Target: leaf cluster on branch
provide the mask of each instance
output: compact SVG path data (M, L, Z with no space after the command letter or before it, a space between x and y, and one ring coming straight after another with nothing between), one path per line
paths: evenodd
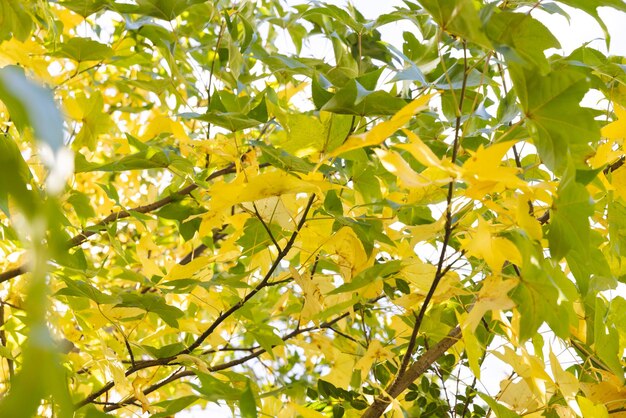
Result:
M623 0L410 0L370 20L355 5L341 7L316 1L291 6L280 0L236 1L174 0L4 0L0 10L0 417L168 416L214 403L235 416L318 417L582 417L625 416L626 299L618 293L626 272L626 166L626 69L623 56L608 56L586 45L565 54L557 38L537 17L547 14L569 18L567 5L593 16L609 37L597 8L606 6L626 13ZM387 44L384 33L402 27L402 39Z

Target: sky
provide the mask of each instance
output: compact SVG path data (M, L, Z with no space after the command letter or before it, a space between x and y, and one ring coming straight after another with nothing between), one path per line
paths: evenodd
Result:
M606 54L626 56L626 13L604 7L599 9L599 14L607 26L610 36L608 52L603 31L594 18L582 12L566 6L561 6L570 16L569 20L563 16L551 14L535 9L531 14L543 23L554 34L561 44L562 50L546 52L553 53L568 54L580 46L586 43ZM380 15L394 10L394 6L404 6L402 0L352 0L351 3L367 18L373 19ZM490 365L485 365L482 369L488 369L488 373L484 373L482 380L484 384L482 390L495 396L499 389L499 382L507 377L509 372L497 361ZM382 36L382 40L402 49L402 32L411 29L413 25L406 22L395 22L379 28ZM225 418L232 417L231 411L227 408L211 404L206 409L192 408L189 412L178 414L180 418L210 417L215 418ZM332 55L332 49L329 43L320 40L309 43L303 50L303 55L320 57ZM293 52L293 48L286 34L284 39L279 39L277 45L286 52ZM326 3L344 6L349 2L346 0L325 0ZM288 5L309 3L305 0L285 0ZM568 359L561 358L565 363Z

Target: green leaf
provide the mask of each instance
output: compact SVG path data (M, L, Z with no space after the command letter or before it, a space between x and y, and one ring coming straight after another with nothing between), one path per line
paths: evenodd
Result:
M32 7L29 2L25 2L22 0L3 0L0 6L0 41L8 40L14 37L23 42L28 38L32 31L33 27L33 21L29 13L28 7Z
M9 349L5 346L1 344L0 345L0 357L6 358L14 360L15 359L10 349Z
M558 261L567 255L570 250L576 249L580 252L584 252L589 248L590 236L590 227L589 218L593 213L593 207L590 195L585 186L575 181L575 173L571 165L560 182L557 192L557 197L554 201L551 213L551 219L547 236L551 254Z
M248 381L246 389L242 392L239 405L242 418L257 418L257 406L256 401L251 385L250 381Z
M402 260L392 260L384 263L374 265L362 271L358 274L349 282L342 285L328 293L328 295L333 295L357 290L374 282L382 279L398 272L402 266Z
M247 331L272 358L274 358L273 349L274 346L283 345L284 343L280 336L275 333L276 332L275 328L265 324L251 324L247 329Z
M200 208L192 202L188 200L181 201L175 202L169 204L165 206L156 213L160 218L176 220L181 222L193 215L204 213L204 209Z
M34 213L36 206L36 194L26 186L31 182L32 176L29 167L24 160L16 143L7 135L0 137L0 209L8 216L10 216L9 207L9 195L13 197L20 207L20 209L31 215Z
M199 400L199 397L193 395L189 395L174 399L163 401L153 405L166 409L164 411L151 415L150 418L168 418L174 416L178 412L182 411L194 403Z
M543 24L526 13L499 12L497 8L488 21L485 29L488 36L492 40L498 51L503 54L508 61L515 62L525 65L537 66L542 74L549 72L550 66L543 51L549 48L560 48L559 42Z
M114 416L110 414L107 414L99 410L93 405L87 405L84 409L84 415L78 415L82 418L109 418Z
M184 312L176 307L168 305L160 295L150 293L146 294L125 293L121 295L123 301L115 306L119 307L136 307L144 310L148 312L152 312L156 314L170 326L176 328L178 327L178 319L184 316Z
M190 165L189 161L176 154L173 150L167 149L160 149L153 147L146 150L134 154L128 155L118 160L102 164L88 162L81 153L75 153L75 172L79 173L84 172L102 171L115 172L134 170L141 170L157 168L165 168L175 164L184 168Z
M184 118L188 118L202 120L227 129L233 132L239 131L245 129L254 127L259 125L264 122L249 117L245 113L212 111L204 114L192 113L185 113L178 115Z
M121 13L131 13L149 16L169 21L174 19L195 4L203 3L206 0L136 0L137 5L121 3L115 3L115 9Z
M196 370L195 372L201 384L200 386L193 384L188 384L191 386L202 395L203 398L209 400L207 401L216 402L225 400L228 401L239 401L241 397L241 391L234 388L229 384L212 376Z
M66 296L85 297L99 304L113 304L118 303L121 301L120 297L105 294L93 286L83 281L64 278L64 282L68 286L56 292L55 296Z
M263 163L267 162L273 166L288 172L297 171L295 172L310 173L315 167L314 165L285 151L259 141L250 141L251 145L258 147L262 150L262 157L260 162Z
M521 418L521 416L516 413L503 405L499 403L494 399L488 395L479 392L480 397L486 402L495 414L497 418Z
M385 91L372 91L368 90L357 81L352 79L329 100L324 105L321 109L325 111L342 114L365 116L384 115L393 115L403 108L407 103L404 99L394 96Z
M324 202L324 209L329 213L333 215L339 216L343 216L343 205L340 198L335 190L329 190L326 194Z
M511 63L510 67L512 80L527 119L528 128L534 143L544 164L557 175L562 175L570 155L577 166L583 164L591 149L588 143L596 144L600 138L599 124L594 120L594 113L589 109L579 106L580 102L589 89L589 83L583 73L570 68L559 68L544 76L538 69L527 70Z
M313 7L308 10L302 14L302 18L306 19L312 15L316 14L328 16L334 19L344 25L348 26L356 32L361 32L363 29L363 25L355 20L351 15L342 8L334 5L328 4L324 4L324 7Z
M622 354L623 350L620 351L619 334L617 330L613 324L607 323L606 318L608 312L608 308L606 302L598 296L595 300L594 333L594 348L599 357L609 368L620 381L623 385L625 381L624 372L621 362Z
M78 62L93 61L102 61L113 56L113 49L107 45L88 38L73 37L61 44L60 48L53 52L51 55L64 58L68 58Z
M110 4L109 0L65 0L59 3L60 5L69 9L76 13L85 18L104 9L104 8Z
M161 358L165 358L176 355L185 349L185 345L180 342L170 344L160 347L154 347L146 345L140 346L145 349L153 358L157 359Z
M477 11L472 0L416 0L432 17L442 29L468 40L488 49L491 49L491 44L483 31L481 22Z
M28 126L32 127L37 138L47 144L55 153L63 147L63 119L56 105L51 91L40 86L27 79L20 67L8 66L0 69L0 98L9 110L12 120L21 131Z
M242 256L250 256L264 250L269 246L273 244L270 236L260 220L257 217L248 219L245 223L243 235L237 240L237 244L243 248ZM267 222L267 225L273 236L276 240L279 240L286 235L286 232L276 223Z
M542 254L543 249L535 243L519 237L513 237L522 256L522 261L519 285L511 293L511 299L515 301L520 314L520 340L525 341L534 337L540 326L546 322L557 336L565 339L570 337L570 326L574 327L579 321L573 307L579 298L578 289L563 273L560 266L551 259L544 259Z
M74 190L72 190L69 197L67 198L67 202L71 204L75 211L77 215L81 220L85 220L96 216L94 209L91 205L91 201L89 197L85 194Z
M79 150L82 146L86 146L91 151L95 150L99 135L106 133L112 125L111 118L104 110L104 99L100 91L98 90L87 97L84 93L79 93L76 98L77 105L81 107L82 113L82 126L75 138L72 144L75 150Z
M404 224L412 226L417 225L430 224L435 222L435 220L432 216L432 211L428 206L416 205L409 205L399 208L397 214L398 220Z

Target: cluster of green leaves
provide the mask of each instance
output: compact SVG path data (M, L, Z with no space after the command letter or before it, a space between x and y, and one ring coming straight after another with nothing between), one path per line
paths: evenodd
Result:
M560 43L534 15L538 11L568 16L562 5L578 8L602 22L596 10L603 5L626 12L624 1L416 0L369 20L355 6L341 7L317 2L289 7L279 0L233 2L196 0L6 0L0 3L0 210L0 363L0 416L171 416L190 407L216 403L242 417L400 416L511 417L596 417L625 414L624 350L626 346L625 298L612 292L625 280L626 172L623 142L626 135L626 73L623 59L583 46L567 55L557 53ZM495 363L512 372L495 391L480 384ZM401 22L411 28L395 46L382 41L383 27ZM602 109L580 106L590 91L597 96Z

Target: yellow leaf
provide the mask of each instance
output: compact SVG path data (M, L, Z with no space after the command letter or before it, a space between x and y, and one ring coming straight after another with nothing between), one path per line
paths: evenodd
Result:
M581 382L580 386L586 398L595 403L604 404L610 404L612 410L622 408L626 408L626 387L620 384L617 378L613 375L609 375L604 378L608 380L597 382ZM611 414L611 418L626 417L626 412L619 412L621 413Z
M56 84L48 72L48 67L51 63L46 60L48 53L42 42L33 37L22 42L14 38L3 41L0 50L0 68L9 65L18 65L21 67L27 68L29 73L35 74L37 78L46 83L52 85Z
M176 357L176 361L184 362L188 362L193 364L202 372L207 374L211 374L210 370L209 370L206 362L197 356L193 356L188 354L181 354Z
M411 242L411 247L413 247L419 243L425 241L427 241L433 238L442 231L445 225L445 216L441 216L436 222L429 224L411 226L406 228L410 232Z
M604 137L612 139L621 139L626 138L626 108L622 107L621 105L615 104L614 111L618 119L614 121L603 127L600 134Z
M184 141L190 141L190 138L185 131L182 124L180 122L172 120L169 116L153 110L153 116L143 128L140 138L141 140L146 141L151 139L165 132L171 133L175 138Z
M474 331L466 327L462 327L462 338L465 346L465 350L468 360L470 369L479 380L480 378L480 366L479 361L485 350L478 340ZM462 324L467 321L462 317L458 318L458 322ZM467 314L462 315L466 316Z
M301 82L295 87L290 81L284 88L276 93L279 98L289 102L293 96L302 91L310 84L306 82Z
M128 378L125 374L124 368L112 362L108 362L108 370L111 374L112 378L115 383L116 390L120 393L124 394L124 392L134 390Z
M505 238L493 236L490 230L490 224L481 218L479 218L477 227L473 233L468 237L461 239L462 246L467 250L468 254L485 260L494 273L500 272L505 261L509 261L515 264L521 264L521 255L514 243Z
M613 163L615 161L623 155L623 152L619 148L615 150L613 149L614 145L614 141L609 141L603 143L599 145L594 156L589 159L588 161L592 169L599 168L607 164Z
M428 168L441 170L448 175L455 178L459 177L461 174L461 169L450 161L448 160L440 160L424 142L414 133L404 128L403 131L407 136L409 142L404 144L398 144L393 147L398 148L408 151L415 159Z
M281 226L283 228L288 230L292 229L296 224L290 211L287 207L282 196L272 196L267 198L258 200L254 202L254 206L251 202L245 202L241 205L251 212L254 212L255 206L261 217L267 224L274 222Z
M119 320L140 319L146 315L146 311L142 309L134 307L117 307L113 305L100 305L99 310L106 319L108 321L114 320L119 321Z
M524 196L520 195L517 201L516 210L517 224L533 239L538 241L542 239L543 235L541 225L539 221L535 217L531 216L528 210L528 199Z
M497 143L485 148L481 145L477 151L465 162L462 168L463 178L468 184L468 188L466 192L466 196L476 199L482 199L485 194L499 192L505 189L517 189L528 190L528 185L517 176L519 169L515 167L503 167L501 164L502 160L509 149L514 145L515 141L506 141L508 142Z
M590 400L581 396L577 397L578 404L582 413L583 418L609 418L608 410L604 404L595 404Z
M553 384L551 377L546 372L544 368L544 362L536 356L529 354L527 350L523 347L519 347L520 355L508 346L504 346L502 354L498 351L492 351L493 355L505 363L510 365L517 374L524 379L526 383L536 398L544 402L547 394L546 383Z
M526 412L533 411L540 407L540 405L535 395L525 380L513 381L511 379L507 379L500 382L501 390L498 396L499 400L509 406L513 410L526 416Z
M352 228L348 227L343 227L336 233L333 236L323 247L329 254L333 255L341 270L341 274L345 279L349 280L369 265L368 258L360 239L356 235Z
M491 275L483 280L482 287L479 292L475 304L462 325L463 329L469 332L474 332L480 321L487 312L497 310L504 310L513 308L516 304L509 298L508 293L517 285L517 281L512 279L505 280L499 275Z
M185 265L178 264L174 265L164 278L164 280L175 280L192 278L194 275L198 276L201 270L201 280L209 280L212 274L211 269L203 269L205 267L212 262L212 258L208 257L197 257Z
M626 166L621 166L616 170L611 173L611 185L613 186L614 190L615 197L621 199L626 203Z
M280 196L285 194L306 193L316 193L333 187L328 183L320 180L315 176L300 178L280 170L276 170L262 173L252 177L249 173L245 175L242 173L233 181L229 183L221 182L215 183L211 188L209 193L211 197L211 210L218 211L227 208L239 203L255 201L275 196Z
M577 378L573 374L562 369L560 362L554 353L550 350L550 363L555 382L568 404L574 400L580 389L580 383Z
M360 358L354 366L354 369L361 371L361 380L364 382L374 362L378 362L386 360L394 357L393 353L382 345L379 340L373 340L370 344L364 356Z
M134 394L136 398L141 404L142 412L147 412L151 413L150 403L146 396L143 392L142 387L147 386L151 379L147 378L138 377L134 379L132 385Z
M298 413L300 415L304 418L325 418L327 417L323 414L312 409L307 408L306 406L300 405L297 404L292 402L293 403L289 403L289 406L295 409Z
M324 380L329 382L338 387L344 388L349 386L354 368L354 360L353 355L341 352L338 352L336 356L331 370L329 374L322 377Z
M312 277L308 274L304 277L298 273L296 269L290 266L291 273L296 283L302 290L304 301L303 307L300 315L302 324L306 324L323 309L324 297L319 285L320 277ZM319 320L314 320L315 324L319 323Z
M430 180L422 176L413 170L407 162L397 153L393 151L388 151L381 149L375 149L375 152L384 168L391 173L397 176L404 187L413 188L426 187L433 183Z
M334 150L329 156L334 157L339 155L345 152L369 146L377 145L383 142L403 126L418 112L425 109L433 95L423 95L405 106L388 120L377 125L367 132L357 135L350 136L344 144Z
M442 162L422 140L414 133L404 128L403 131L407 136L409 143L395 145L395 147L403 149L407 151L422 164L427 167L442 167Z

